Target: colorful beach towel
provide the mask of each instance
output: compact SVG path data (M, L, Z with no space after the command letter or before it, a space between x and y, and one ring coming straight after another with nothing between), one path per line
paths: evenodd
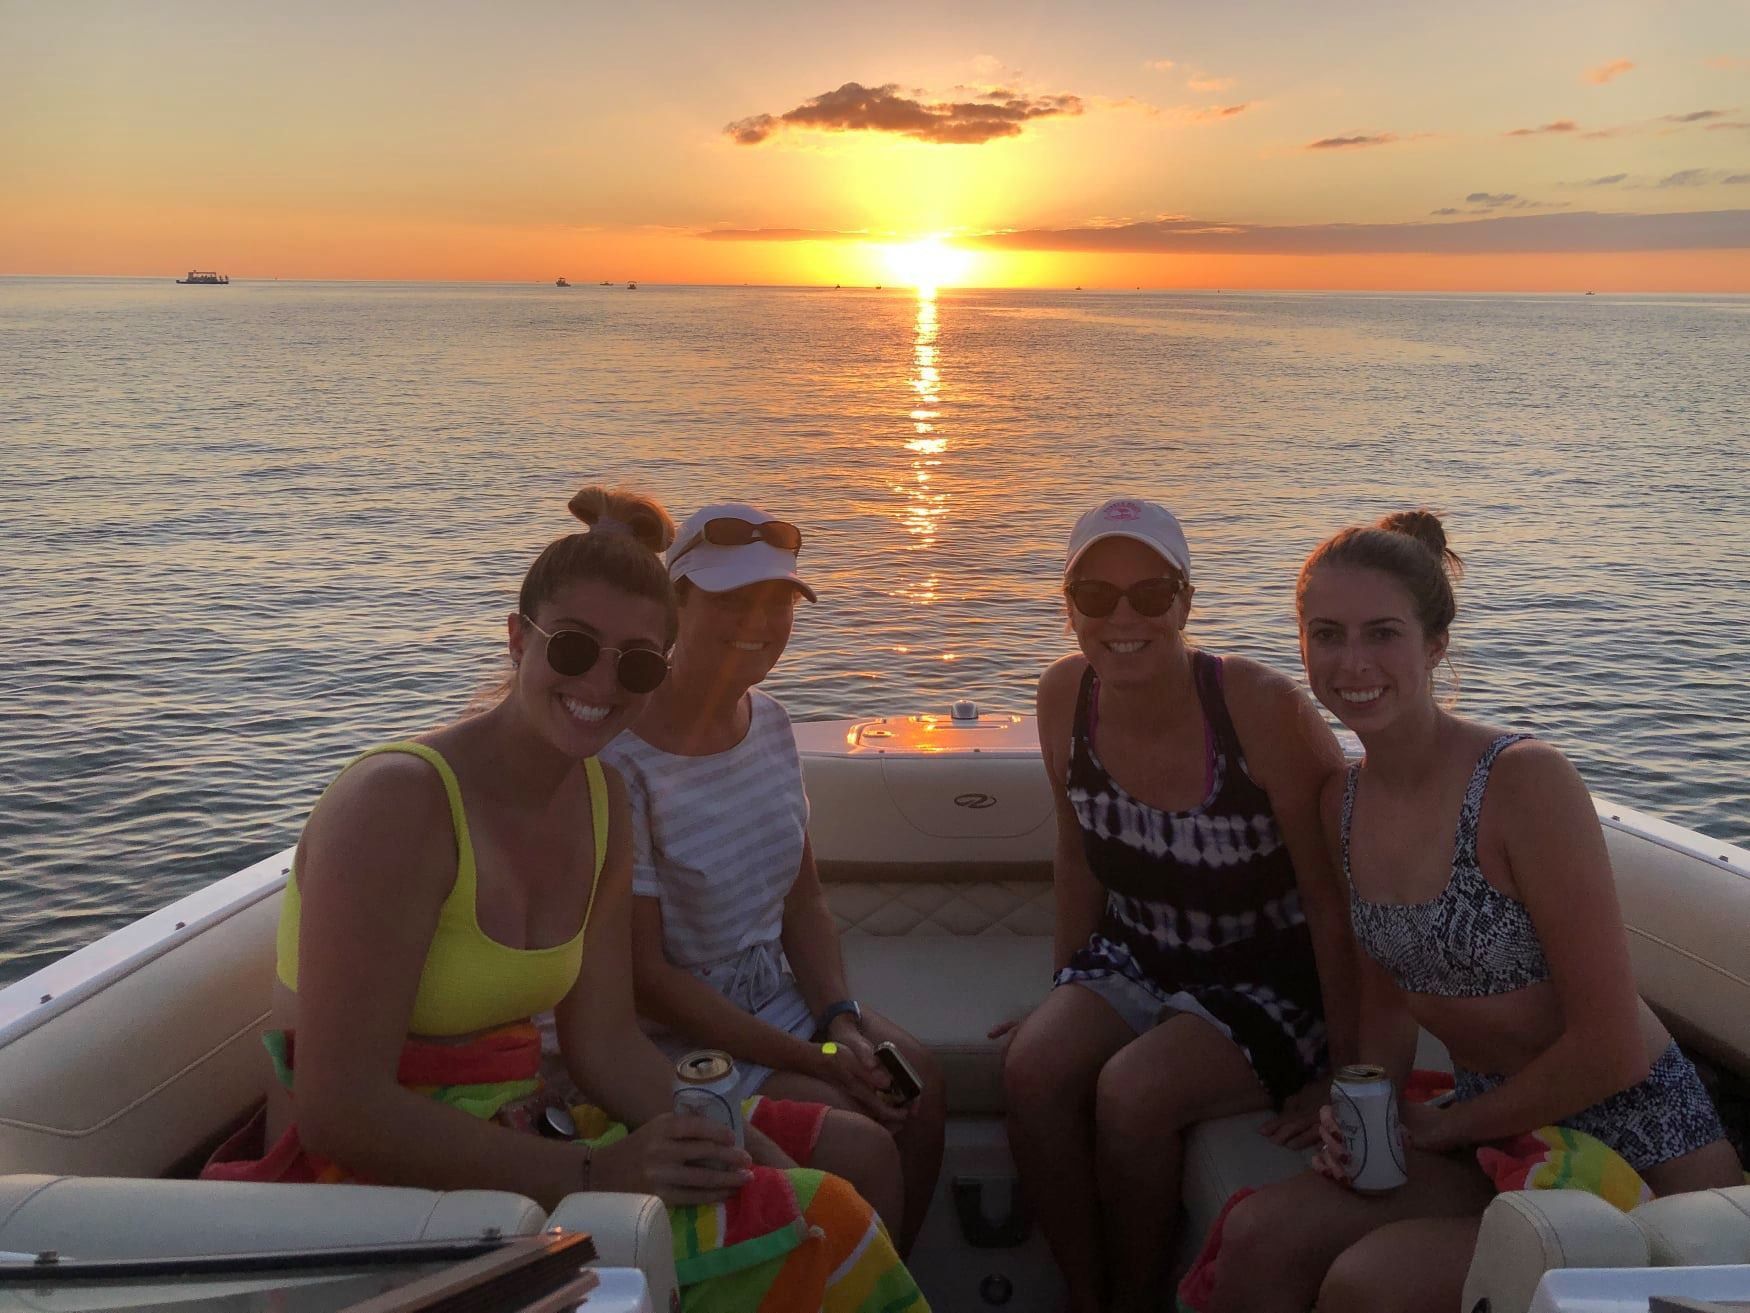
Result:
M1584 1132L1553 1125L1476 1149L1477 1162L1490 1177L1498 1192L1540 1189L1581 1189L1594 1193L1622 1211L1629 1211L1655 1196L1642 1178L1616 1151Z
M685 1313L929 1313L926 1304L871 1207L844 1180L805 1167L789 1170L755 1167L752 1181L719 1205L669 1208L678 1283ZM540 1034L534 1025L518 1022L457 1046L409 1039L397 1064L400 1083L452 1107L517 1129L532 1130L547 1105L539 1076ZM264 1112L218 1149L201 1173L203 1179L291 1182L370 1182L302 1147L294 1124L271 1146L264 1145ZM827 1110L823 1105L754 1096L743 1104L745 1119L799 1164L810 1162ZM600 1148L627 1136L628 1129L591 1104L570 1108L580 1138ZM269 1032L264 1038L282 1084L292 1088L295 1045L289 1032Z

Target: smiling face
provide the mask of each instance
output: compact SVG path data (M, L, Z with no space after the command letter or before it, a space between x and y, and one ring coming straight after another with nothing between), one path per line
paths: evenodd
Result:
M793 584L783 580L767 580L717 594L695 586L686 589L680 609L680 630L675 652L676 675L682 679L708 678L723 686L745 690L762 681L776 665L790 638L799 593Z
M629 692L616 676L618 651L603 651L588 670L568 677L554 670L547 659L547 638L513 614L509 621L509 653L516 668L511 696L533 729L562 754L579 759L595 755L637 718L650 694ZM591 579L565 584L529 618L549 634L571 629L591 635L606 649L646 648L661 653L668 612L662 602L629 593L606 581Z
M1187 584L1163 614L1151 617L1138 614L1128 598L1121 598L1112 612L1104 617L1087 616L1069 603L1069 618L1081 649L1103 683L1118 685L1147 683L1167 673L1184 656L1184 630L1193 591ZM1099 540L1077 560L1071 581L1098 580L1124 590L1144 580L1178 576L1178 572L1156 550L1134 539L1116 537Z
M1447 635L1426 635L1418 619L1414 596L1393 574L1371 568L1325 564L1312 570L1301 591L1301 642L1303 663L1314 694L1344 725L1365 738L1407 718L1429 715L1435 710L1431 674L1446 651Z

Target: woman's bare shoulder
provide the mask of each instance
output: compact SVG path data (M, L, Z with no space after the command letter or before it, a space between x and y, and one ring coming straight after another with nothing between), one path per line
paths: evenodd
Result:
M447 864L453 877L453 862L435 863L427 859L434 854L454 854L455 842L445 787L432 765L409 753L380 753L353 764L332 784L310 816L300 844L300 880L320 879L362 867L418 883L429 873L434 880L443 873L435 868Z

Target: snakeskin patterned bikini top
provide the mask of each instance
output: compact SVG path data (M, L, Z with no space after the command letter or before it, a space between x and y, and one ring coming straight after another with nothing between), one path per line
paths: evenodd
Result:
M1478 760L1465 792L1458 821L1452 867L1447 886L1433 900L1412 904L1370 902L1356 892L1350 868L1350 835L1360 764L1349 767L1341 813L1341 853L1345 879L1349 882L1352 922L1357 941L1406 991L1448 997L1477 997L1507 993L1551 978L1540 939L1525 904L1493 887L1482 874L1477 851L1477 829L1483 797L1492 765L1502 750L1530 735L1508 734L1495 739Z

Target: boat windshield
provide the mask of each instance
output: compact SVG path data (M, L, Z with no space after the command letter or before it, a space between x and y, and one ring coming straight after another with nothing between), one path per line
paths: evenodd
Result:
M0 1257L0 1313L112 1313L117 1310L195 1310L199 1313L338 1313L351 1309L372 1313L405 1313L486 1307L505 1310L575 1306L595 1283L595 1275L582 1268L596 1253L587 1234L552 1234L504 1239L493 1236L465 1242L424 1243L145 1260L82 1261L72 1258L43 1262L35 1254Z

